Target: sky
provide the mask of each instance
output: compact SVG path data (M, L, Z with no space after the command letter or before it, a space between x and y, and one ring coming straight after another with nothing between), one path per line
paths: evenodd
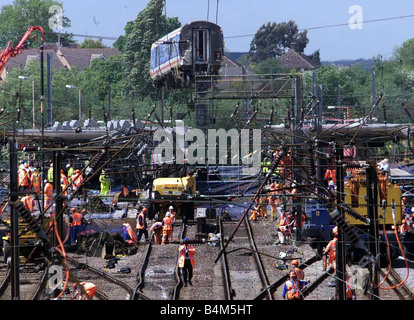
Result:
M381 54L385 60L391 57L394 49L405 41L414 37L414 1L406 0L296 0L165 0L164 14L168 17L178 17L182 24L197 20L208 20L216 23L222 27L227 49L232 52L248 52L254 35L261 26L268 22L279 22L295 21L300 30L307 29L309 41L304 54L310 54L319 49L322 61L363 58L368 60ZM123 34L126 23L135 19L139 13L147 6L149 0L59 0L63 5L64 15L71 19L71 26L68 31L75 34L110 37L117 37ZM13 0L0 0L0 5L13 3ZM104 39L105 45L112 45L113 41ZM82 42L84 38L75 38L78 42Z

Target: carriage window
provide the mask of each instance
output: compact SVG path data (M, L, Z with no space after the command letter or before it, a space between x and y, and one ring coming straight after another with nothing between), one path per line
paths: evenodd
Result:
M194 33L194 48L195 52L194 53L194 57L195 63L202 64L207 64L209 59L208 54L208 31L206 30L195 30Z

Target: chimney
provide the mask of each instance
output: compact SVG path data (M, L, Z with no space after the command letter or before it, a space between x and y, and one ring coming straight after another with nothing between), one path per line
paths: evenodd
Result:
M291 42L290 47L291 50L296 50L296 42Z
M64 36L63 38L63 36L59 36L58 39L58 47L62 47L65 46Z

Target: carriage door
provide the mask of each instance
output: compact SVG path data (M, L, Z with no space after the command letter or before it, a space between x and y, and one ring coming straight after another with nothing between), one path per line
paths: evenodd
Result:
M209 71L210 51L210 37L209 30L205 29L195 29L193 32L193 66L195 74L205 74Z

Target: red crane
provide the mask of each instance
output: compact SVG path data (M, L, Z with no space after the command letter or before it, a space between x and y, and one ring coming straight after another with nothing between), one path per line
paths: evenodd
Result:
M11 42L8 42L6 49L1 52L0 57L0 76L9 59L16 56L16 55L21 54L23 50L28 48L28 46L26 42L28 40L32 41L35 39L36 35L31 35L32 32L41 30L41 41L43 44L44 38L44 30L42 27L38 26L33 26L28 29L16 47L14 49Z

